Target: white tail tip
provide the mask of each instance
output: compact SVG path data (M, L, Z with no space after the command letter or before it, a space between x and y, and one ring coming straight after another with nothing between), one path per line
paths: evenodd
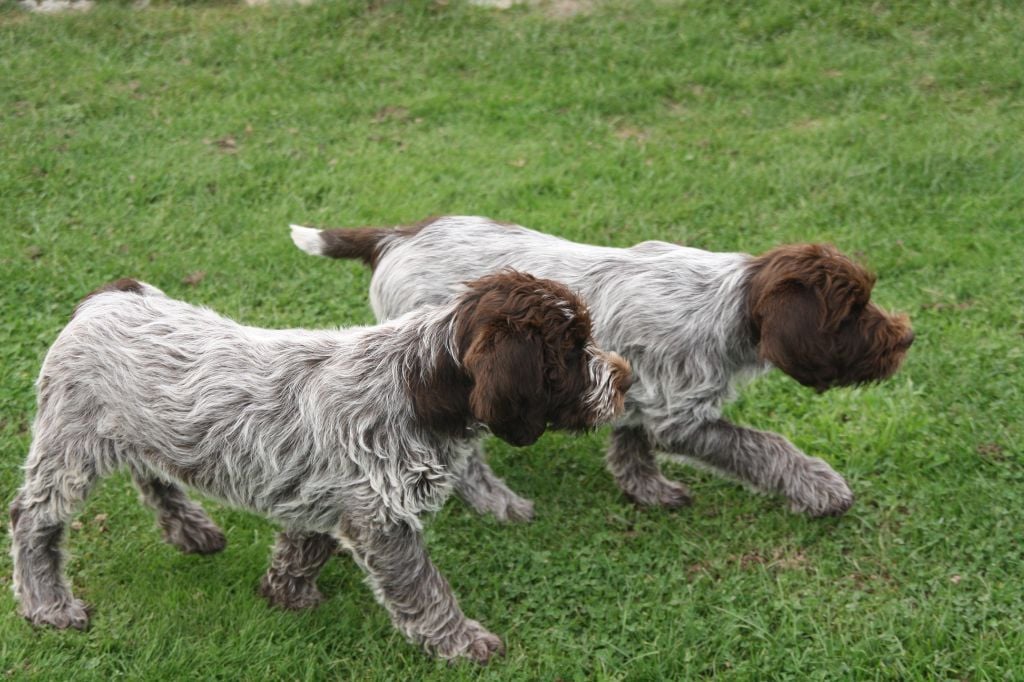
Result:
M323 255L323 243L318 229L291 224L291 239L298 248L308 254L318 256Z

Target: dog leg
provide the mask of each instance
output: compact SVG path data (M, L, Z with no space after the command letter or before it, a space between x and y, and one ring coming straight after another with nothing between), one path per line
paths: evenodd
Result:
M806 513L812 516L839 515L848 510L853 503L854 497L845 480L821 459L807 456L786 439L778 434L741 427L724 420L717 420L702 425L677 441L666 444L669 452L693 457L714 469L741 480L764 492L781 494L788 498L793 511Z
M500 639L474 620L469 619L463 614L447 581L432 563L426 550L421 532L404 523L397 523L384 529L364 530L346 529L342 542L366 573L377 598L387 609L395 626L412 640L444 659L468 658L485 664L494 654L504 654L504 647Z
M186 553L209 554L220 552L226 545L226 539L223 533L209 517L199 504L191 500L177 484L166 481L149 472L133 466L131 470L133 480L140 492L140 499L155 510L158 524L162 528L164 540Z
M657 462L649 439L641 429L636 427L618 427L613 430L606 458L606 466L615 478L620 488L628 498L639 505L677 508L691 504L690 492L684 484L663 477Z
M322 568L334 553L339 543L331 536L321 533L297 531L285 531L278 534L270 567L261 580L260 593L275 607L292 610L299 610L317 606L325 599L316 586L316 580Z
M459 497L479 514L491 513L500 521L527 522L533 519L534 513L533 502L519 496L509 488L503 480L496 476L484 459L481 445L477 445L473 453L469 456L464 468L455 483L454 490Z
M63 571L64 558L61 546L66 523L70 520L76 507L85 500L96 478L91 462L82 461L59 450L43 450L34 443L26 467L26 480L10 507L11 554L13 561L13 588L19 604L19 613L35 625L50 625L60 629L72 628L83 629L89 624L86 604L74 597Z

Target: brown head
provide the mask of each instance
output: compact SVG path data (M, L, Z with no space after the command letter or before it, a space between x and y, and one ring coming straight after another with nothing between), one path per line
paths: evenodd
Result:
M467 283L468 291L460 298L455 315L455 338L461 366L469 380L468 408L475 419L486 424L495 435L518 447L535 442L549 425L557 429L585 430L620 415L632 377L628 363L618 355L598 350L593 343L589 313L580 299L564 285L513 271L504 271Z
M831 387L857 384L885 379L897 370L914 339L908 317L887 313L869 300L875 281L874 276L830 245L804 244L780 246L753 260L748 297L748 308L760 356L804 385L823 391Z

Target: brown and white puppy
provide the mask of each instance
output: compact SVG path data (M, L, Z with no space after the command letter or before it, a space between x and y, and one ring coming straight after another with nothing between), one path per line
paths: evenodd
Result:
M10 509L15 592L23 615L35 624L83 628L89 620L85 605L73 596L63 572L60 545L66 523L100 477L127 467L168 540L185 552L210 553L224 549L224 535L182 488L190 487L235 506L264 514L284 526L261 588L272 604L291 609L315 605L322 599L314 580L338 544L350 551L398 629L442 658L468 657L483 662L502 649L502 641L462 613L446 580L428 559L418 515L441 507L486 429L515 445L532 444L548 427L585 430L620 415L631 378L626 361L593 345L587 308L565 285L513 272L500 272L470 282L453 300L419 309L382 325L341 330L271 330L242 326L211 311L169 298L153 286L123 279L87 296L48 352L38 382L38 409L23 484Z
M636 382L627 397L626 411L613 430L606 463L626 495L642 504L676 507L690 502L687 487L663 477L653 455L656 450L746 482L758 490L786 495L793 510L819 515L843 513L854 502L846 482L821 459L806 456L782 436L737 426L722 418L722 406L734 397L735 385L774 366L816 391L884 379L897 370L914 338L906 316L889 314L870 301L875 277L831 246L816 244L784 245L757 257L739 253L716 253L654 241L623 249L586 245L479 217L443 217L406 227L320 230L293 225L292 240L307 253L336 258L359 258L374 269L369 298L379 319L388 319L415 307L448 299L462 280L509 266L565 282L583 296L592 312L597 343L623 354L633 365ZM533 506L507 488L478 456L468 467L456 491L478 511L495 513L499 518L529 519Z

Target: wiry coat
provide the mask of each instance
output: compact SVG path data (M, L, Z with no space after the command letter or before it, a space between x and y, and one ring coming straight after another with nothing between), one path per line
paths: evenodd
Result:
M795 509L816 514L841 513L853 502L847 483L820 459L808 457L779 435L734 426L721 418L722 409L740 383L775 366L816 390L885 378L896 370L913 338L906 318L887 314L869 301L874 278L831 246L807 244L780 247L758 257L740 253L715 253L651 240L626 249L586 245L480 217L443 217L408 227L317 230L293 225L293 241L307 253L338 258L359 258L374 269L369 298L379 319L389 319L415 307L448 299L463 280L508 266L565 282L588 302L598 343L623 355L631 362L637 380L627 396L626 414L615 425L607 462L623 490L639 503L678 506L689 501L687 488L662 476L652 454L655 449L692 460L763 490L785 494ZM506 516L506 508L526 508L527 503L496 481L481 460L469 468L492 486L490 495L474 494L480 488L464 481L456 489L478 509Z
M563 286L516 273L500 273L470 284L455 300L424 308L379 326L339 330L266 330L240 325L211 311L168 298L152 286L125 279L86 298L48 353L38 382L39 406L24 484L11 508L16 591L23 612L32 622L81 627L87 622L83 604L73 598L61 573L58 549L64 524L97 478L128 466L146 501L155 507L167 539L187 551L212 552L224 547L224 536L180 488L184 484L235 506L263 513L285 527L262 591L276 605L298 608L319 602L314 579L338 541L351 550L400 630L445 657L465 655L484 661L501 646L498 639L462 615L444 579L430 563L422 544L418 516L441 506L485 427L515 443L532 443L548 425L581 430L612 418L621 408L630 373L624 362L593 347L585 307Z

